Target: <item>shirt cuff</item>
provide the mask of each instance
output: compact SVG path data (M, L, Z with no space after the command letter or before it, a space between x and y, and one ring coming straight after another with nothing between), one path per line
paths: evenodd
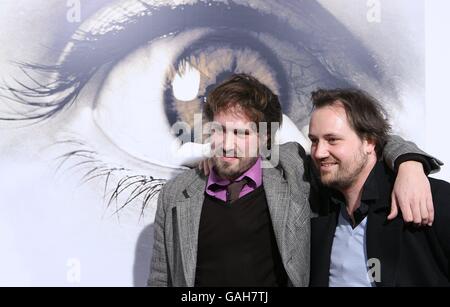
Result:
M414 161L422 163L424 171L426 175L429 175L431 171L431 167L430 162L429 162L427 157L423 155L419 154L411 153L407 153L409 154L404 154L398 157L395 161L395 171L398 172L398 169L401 163L408 161Z

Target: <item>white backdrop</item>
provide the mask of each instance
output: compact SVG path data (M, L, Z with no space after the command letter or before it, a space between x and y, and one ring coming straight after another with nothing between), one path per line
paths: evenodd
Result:
M442 0L426 1L426 89L426 137L425 142L421 144L428 151L442 158L446 163L441 172L433 176L450 182L450 168L449 164L450 152L450 145L447 141L447 137L450 124L448 120L450 112L450 105L447 90L449 83L447 75L450 68L450 40L449 36L446 32L450 25L450 21L448 18L448 12L450 12L450 2Z

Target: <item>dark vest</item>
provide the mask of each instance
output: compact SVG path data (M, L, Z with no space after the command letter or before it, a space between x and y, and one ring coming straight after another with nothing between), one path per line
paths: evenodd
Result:
M222 201L206 194L202 209L199 232L195 286L286 286L288 278L283 266L275 237L264 188L262 186L232 203Z

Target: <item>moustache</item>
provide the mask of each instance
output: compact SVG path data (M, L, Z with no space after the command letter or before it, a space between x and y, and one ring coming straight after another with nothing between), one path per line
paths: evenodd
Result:
M237 151L233 150L217 149L215 152L214 156L217 157L225 157L236 158L240 158L244 157L244 155Z
M323 164L339 164L339 161L335 159L325 158L327 159L317 160L316 159L316 164L319 166Z

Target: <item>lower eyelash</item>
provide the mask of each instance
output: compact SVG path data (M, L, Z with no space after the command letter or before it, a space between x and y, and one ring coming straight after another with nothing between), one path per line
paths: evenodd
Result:
M71 150L57 157L57 161L62 159L57 168L59 170L70 161L76 160L76 163L69 166L69 169L84 169L83 166L90 166L84 173L80 182L85 183L98 178L104 179L104 199L107 200L107 209L115 202L116 208L113 214L119 215L120 211L136 202L140 203L140 219L144 218L145 212L148 205L160 191L167 180L154 178L153 176L149 176L136 174L130 175L132 171L128 169L120 167L111 167L97 159L98 153L92 150L86 149L87 145L80 141L71 139L55 143L55 145L71 145L79 148ZM117 183L111 183L113 177L120 175L120 179L116 180ZM119 197L125 197L125 200L119 205ZM128 175L122 175L125 171Z
M130 204L141 195L143 199L141 206L141 218L144 218L145 209L150 201L158 194L165 182L165 180L159 179L154 179L153 177L149 177L141 175L136 175L134 176L126 176L119 180L115 189L110 198L108 204L108 208L112 203L113 201L118 199L119 195L124 193L128 190L132 190L129 194L126 201L113 213L117 214L124 208Z

